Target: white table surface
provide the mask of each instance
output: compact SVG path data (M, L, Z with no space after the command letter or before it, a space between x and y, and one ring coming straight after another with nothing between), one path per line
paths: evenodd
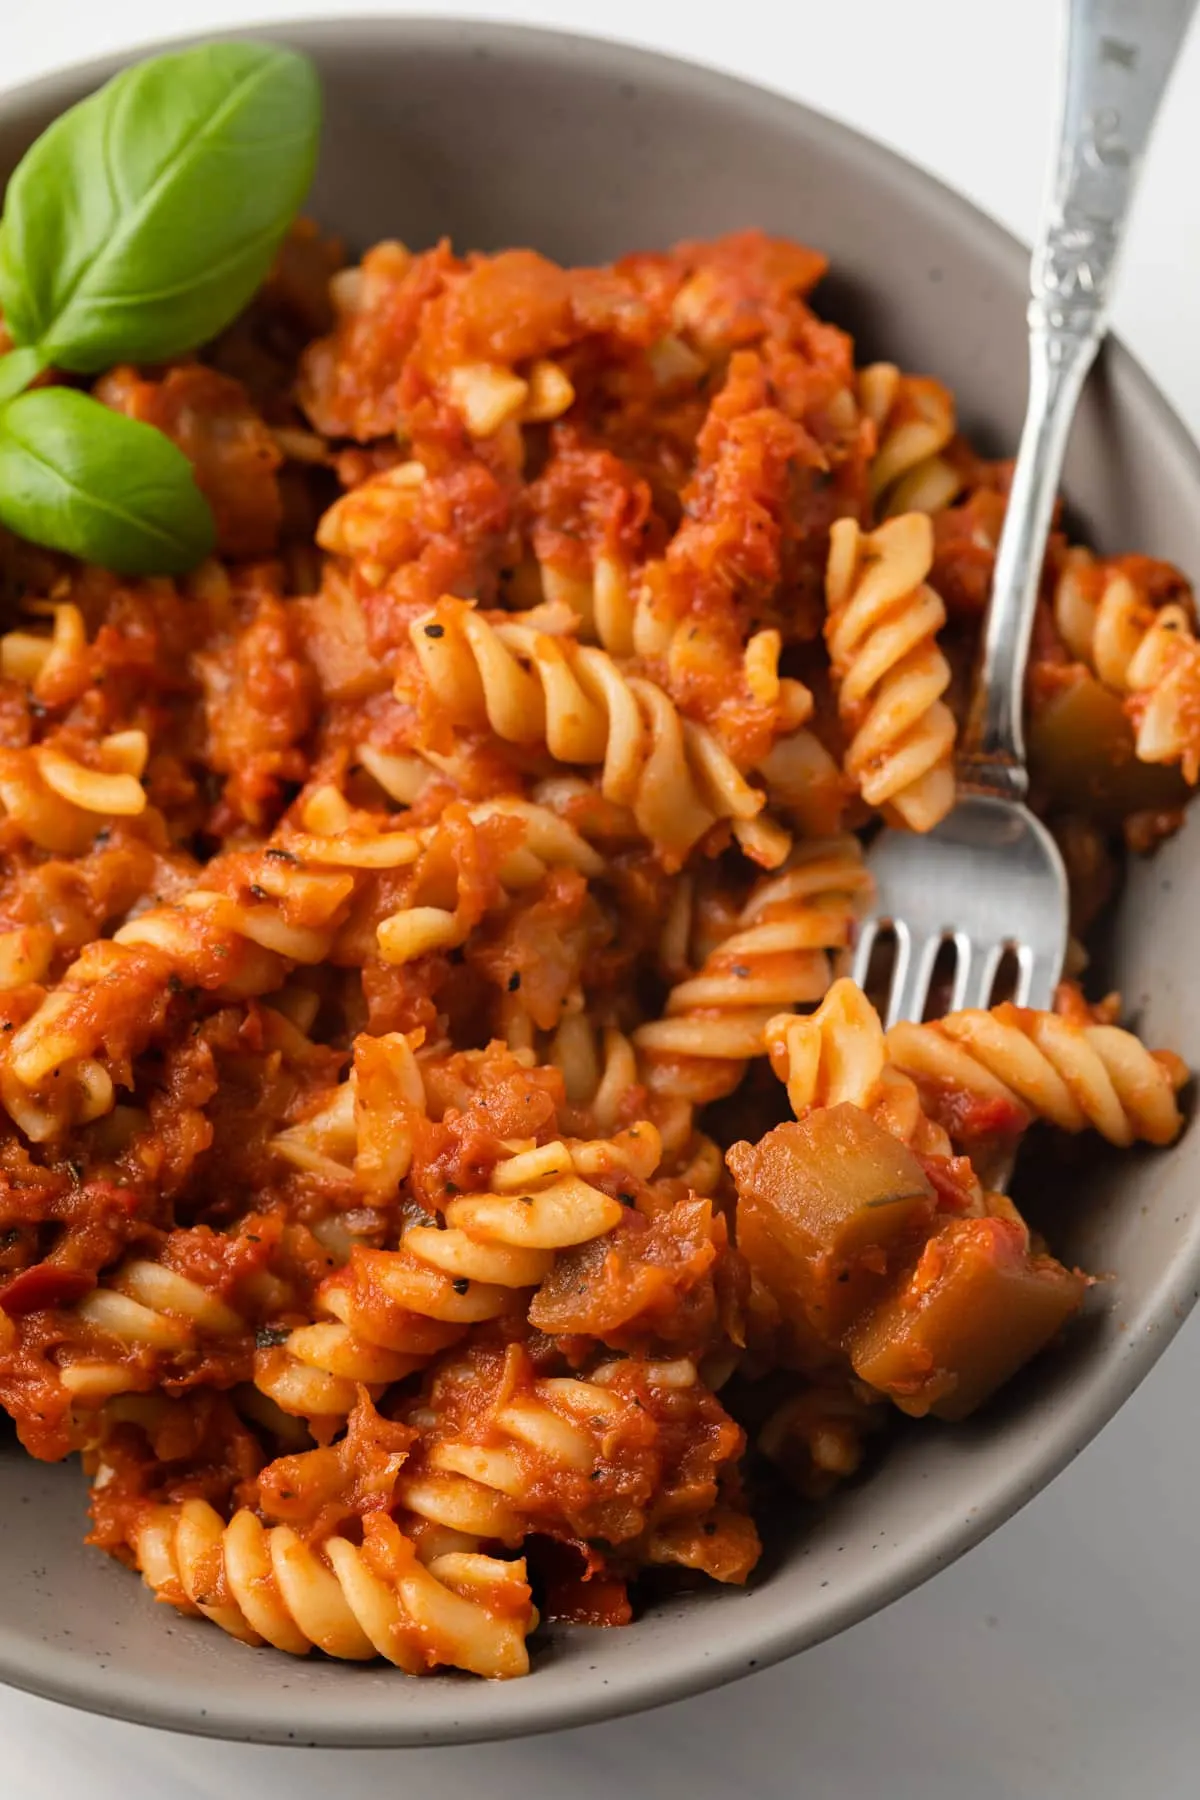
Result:
M401 1753L268 1750L185 1739L100 1720L0 1689L0 1795L6 1800L52 1800L82 1792L92 1800L383 1800L435 1791L439 1800L514 1800L564 1794L575 1800L718 1799L876 1800L1192 1800L1200 1791L1200 1444L1195 1397L1200 1317L1186 1326L1155 1372L1106 1432L1053 1487L968 1558L883 1614L807 1655L727 1690L636 1719L513 1744ZM1026 238L1034 225L1052 109L1056 0L791 0L644 0L422 3L406 8L365 0L92 0L9 0L0 6L0 86L160 33L328 13L452 12L569 26L679 52L781 88L879 137L947 179ZM1196 31L1161 120L1117 309L1119 330L1200 436L1200 180L1200 27Z

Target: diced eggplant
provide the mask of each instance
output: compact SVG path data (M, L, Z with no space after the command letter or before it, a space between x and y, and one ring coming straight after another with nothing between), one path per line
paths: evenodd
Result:
M1132 727L1120 697L1081 667L1074 676L1033 711L1028 730L1030 771L1037 790L1054 806L1065 807L1112 826L1133 812L1173 811L1185 805L1190 792L1178 769L1143 763L1136 759Z
M839 1348L848 1328L867 1306L881 1297L891 1274L917 1251L932 1225L936 1196L920 1164L905 1146L856 1106L840 1105L777 1127L756 1144L734 1144L726 1157L738 1187L737 1234L739 1247L784 1314L802 1333L812 1329L825 1344Z
M1048 1256L1031 1254L1023 1225L1008 1218L988 1217L946 1223L929 1241L910 1275L863 1319L852 1334L851 1359L859 1378L889 1396L905 1412L918 1417L931 1413L945 1420L959 1420L970 1414L1048 1342L1080 1305L1089 1282Z

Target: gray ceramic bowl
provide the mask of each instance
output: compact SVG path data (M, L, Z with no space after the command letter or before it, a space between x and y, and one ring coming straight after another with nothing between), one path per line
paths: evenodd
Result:
M122 1718L230 1738L332 1745L413 1745L513 1735L636 1710L729 1680L809 1646L883 1606L964 1552L1033 1495L1089 1441L1147 1372L1193 1304L1200 1267L1200 1135L1165 1156L1113 1159L1059 1205L1056 1247L1091 1270L1117 1272L1094 1314L975 1425L913 1432L869 1480L841 1496L824 1520L781 1534L749 1592L712 1590L658 1608L627 1631L561 1631L548 1637L527 1680L502 1686L451 1677L411 1681L390 1670L253 1652L154 1603L138 1579L82 1544L85 1490L77 1468L38 1466L7 1444L0 1456L0 1677L22 1688ZM420 246L447 232L461 246L533 245L564 261L593 260L754 223L826 249L836 272L820 298L825 310L860 334L864 350L946 378L958 392L964 428L995 449L1015 444L1024 388L1023 297L1027 261L1015 243L958 198L880 148L802 107L728 79L639 52L553 34L475 24L383 20L271 28L318 60L329 114L314 212L360 246L388 234ZM1066 485L1079 522L1103 549L1145 548L1200 572L1200 459L1170 411L1126 353L1111 345L1081 409ZM1194 827L1132 872L1113 951L1114 975L1149 1036L1200 1062L1190 886L1196 863ZM0 99L0 177L53 115L112 73L112 62L69 73Z

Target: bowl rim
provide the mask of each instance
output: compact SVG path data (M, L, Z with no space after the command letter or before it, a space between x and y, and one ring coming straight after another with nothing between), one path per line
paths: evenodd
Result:
M1128 1332L1055 1412L1053 1429L1032 1433L970 1514L938 1519L877 1566L878 1574L827 1600L819 1618L740 1621L735 1603L710 1647L700 1633L689 1651L684 1634L672 1663L613 1672L603 1685L580 1681L569 1699L542 1700L536 1673L515 1683L474 1683L457 1719L431 1726L339 1691L322 1704L309 1692L284 1707L248 1682L239 1701L201 1708L139 1676L110 1679L115 1656L102 1662L26 1636L0 1616L0 1682L94 1714L192 1735L280 1745L379 1748L487 1741L551 1732L634 1714L730 1683L816 1645L881 1610L962 1556L1024 1506L1080 1454L1134 1391L1184 1323L1200 1289L1200 1231L1170 1261L1141 1308L1149 1328ZM876 186L920 194L926 207L941 214L982 258L1023 283L1030 252L1002 224L935 175L865 133L777 90L697 61L601 35L464 15L354 15L348 18L289 17L207 32L186 32L137 42L99 57L80 59L0 91L0 122L15 108L63 106L138 58L215 40L246 38L292 43L319 56L323 48L375 40L388 55L410 46L442 47L460 54L498 52L552 63L571 57L603 65L619 80L651 79L720 103L742 99L783 122L803 119ZM1102 362L1117 369L1175 455L1200 478L1200 450L1177 412L1118 338L1107 337Z

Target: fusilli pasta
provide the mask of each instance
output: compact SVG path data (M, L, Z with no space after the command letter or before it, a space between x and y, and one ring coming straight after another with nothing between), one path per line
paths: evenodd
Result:
M154 1597L253 1646L500 1678L525 1674L538 1619L628 1624L639 1576L746 1582L761 1551L749 1506L781 1483L822 1502L869 1465L897 1411L963 1418L1050 1341L1086 1298L1088 1277L1057 1262L996 1187L1030 1122L1166 1146L1179 1131L1183 1064L1118 1027L1118 1006L1064 985L1054 1014L998 1008L890 1030L842 970L869 883L860 838L877 820L926 831L953 805L957 695L986 603L1009 475L963 443L946 388L882 362L858 368L853 340L809 307L824 258L754 230L574 270L527 250L465 255L381 242L352 268L309 226L296 227L264 289L217 347L157 368L107 370L93 385L102 402L170 435L192 462L216 520L216 552L185 579L125 579L0 534L0 583L16 607L0 649L0 1399L32 1455L84 1459L95 1545L139 1568ZM1116 883L1115 828L1138 844L1175 826L1130 752L1197 773L1194 606L1184 577L1150 559L1070 553L1053 537L1030 694L1032 723L1074 683L1108 712L1091 763L1116 777L1104 810L1049 779L1080 939Z
M1179 763L1189 783L1200 780L1200 739L1196 722L1200 715L1200 646L1195 637L1193 609L1175 601L1155 606L1120 560L1104 563L1080 548L1068 552L1054 588L1053 608L1055 625L1071 653L1093 670L1105 685L1128 697L1127 708L1133 720L1137 756L1147 763Z
M195 1497L176 1506L148 1508L135 1529L133 1549L144 1580L157 1596L185 1612L199 1613L244 1642L306 1656L315 1647L334 1658L361 1661L380 1656L410 1674L446 1665L496 1679L522 1675L529 1669L525 1638L536 1621L523 1561L503 1561L477 1553L449 1552L423 1565L387 1519L377 1521L360 1546L339 1535L311 1547L286 1524L265 1527L250 1508L238 1509L227 1524L205 1500Z
M645 1123L624 1134L621 1146L548 1144L520 1151L495 1166L494 1191L462 1195L446 1203L443 1222L408 1223L393 1250L354 1249L347 1265L324 1281L313 1298L317 1319L288 1333L280 1344L258 1351L254 1383L285 1411L314 1419L345 1417L353 1407L359 1383L380 1389L403 1379L460 1337L465 1329L514 1312L514 1295L535 1288L550 1271L556 1251L587 1242L611 1230L621 1216L621 1204L584 1180L579 1170L605 1166L605 1157L642 1158L642 1173L650 1174L658 1162L658 1135Z
M942 698L950 682L950 669L935 640L946 616L941 601L925 581L932 560L933 536L926 515L909 512L865 535L853 521L839 521L832 529L827 588L829 611L826 633L841 716L851 735L844 766L868 804L891 808L912 830L930 830L954 804L953 748L956 722Z
M651 1085L698 1102L714 1099L736 1087L747 1061L764 1053L764 1028L781 1006L798 1006L818 1001L830 985L831 959L850 945L856 910L871 886L856 839L806 845L794 852L783 872L758 881L736 919L733 931L706 956L700 970L671 989L662 1019L642 1025L633 1035Z
M942 384L930 378L905 375L892 363L875 363L859 371L858 394L863 411L877 428L877 448L869 470L870 491L877 518L888 518L912 511L933 514L952 504L962 484L954 465L941 455L956 435L953 397Z
M1138 1139L1160 1145L1172 1142L1183 1125L1175 1095L1186 1074L1176 1056L1150 1053L1133 1034L1108 1024L1079 1024L1051 1012L1030 1011L1005 1004L988 1011L967 1010L925 1025L898 1024L887 1034L888 1054L892 1064L928 1090L1019 1107L1027 1118L1043 1118L1071 1134L1092 1127L1114 1145L1126 1147Z
M623 671L607 653L516 620L491 622L464 604L446 600L430 615L414 620L411 630L423 680L443 716L463 727L487 727L506 743L545 748L556 761L601 766L601 790L607 799L629 807L640 829L664 855L678 862L719 819L754 820L765 797L747 783L713 734L681 717L656 683Z
M915 1082L892 1065L881 1021L869 998L852 982L844 978L835 982L815 1012L805 1018L779 1014L766 1025L765 1040L774 1070L787 1087L789 1101L798 1119L814 1108L850 1104L870 1114L894 1136L925 1154L949 1155L950 1137L924 1112Z

